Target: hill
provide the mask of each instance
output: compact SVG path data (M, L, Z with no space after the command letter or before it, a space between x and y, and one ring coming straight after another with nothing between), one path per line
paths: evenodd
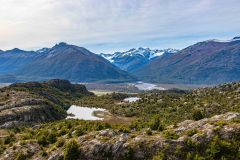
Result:
M51 121L66 118L66 110L71 104L72 100L76 98L80 98L85 96L92 95L92 93L88 92L85 86L77 84L72 84L68 81L56 79L41 83L37 82L19 83L13 84L8 87L0 88L0 128L7 128L21 125Z

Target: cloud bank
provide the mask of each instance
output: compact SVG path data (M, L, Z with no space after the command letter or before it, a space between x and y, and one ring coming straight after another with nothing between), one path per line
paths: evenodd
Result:
M0 0L0 49L9 49L15 47L26 49L34 49L44 47L49 47L61 41L63 41L86 47L95 52L110 52L132 48L141 46L155 48L183 48L198 41L214 38L218 38L225 39L240 35L240 0L200 0L196 1L190 0L66 0Z

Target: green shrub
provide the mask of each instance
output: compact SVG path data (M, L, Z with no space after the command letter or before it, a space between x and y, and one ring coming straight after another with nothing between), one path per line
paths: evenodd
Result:
M47 140L49 144L52 144L56 142L57 140L56 134L51 132L47 135Z
M40 151L40 156L45 157L47 156L47 152L46 151L42 151L41 153Z
M191 136L192 136L197 133L197 130L195 129L190 130L186 131L186 135Z
M15 139L14 135L10 134L12 135L7 136L4 140L4 144L10 144L10 143L15 141Z
M49 144L52 144L56 142L57 140L56 134L52 132L44 131L40 131L37 136L37 141L40 145L45 146Z
M176 133L171 130L166 130L168 131L164 131L163 134L164 138L169 139L178 139L179 137Z
M81 136L85 134L85 131L81 128L80 127L76 129L75 132L76 136Z
M64 139L60 138L56 143L56 147L62 147L63 146L65 142Z
M39 136L37 139L38 144L42 145L43 146L49 145L48 144L47 140L45 136Z
M74 140L72 140L66 144L64 151L64 160L77 160L79 156L80 152L78 143Z
M160 116L159 115L155 115L155 117L154 115L149 124L149 125L152 130L157 130L162 131L164 128L162 124L161 125Z
M192 116L193 120L195 120L195 121L203 119L204 117L201 111L197 110L194 110Z
M149 129L147 129L146 132L147 135L152 135L152 131Z
M223 159L228 157L232 155L236 155L239 151L239 147L238 149L237 146L232 144L232 143L220 139L219 136L215 136L214 138L208 146L207 150L206 151L206 152L208 156L208 157L216 159Z
M26 155L25 155L22 153L18 153L16 157L15 156L15 160L26 160L27 159Z

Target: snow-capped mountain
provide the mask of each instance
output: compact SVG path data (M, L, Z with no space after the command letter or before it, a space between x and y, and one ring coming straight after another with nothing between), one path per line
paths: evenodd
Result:
M37 49L36 53L45 53L49 51L51 49L49 48L43 48L38 50Z
M155 49L157 50L152 50L148 48L143 48L141 47L137 49L134 48L129 50L125 52L116 52L112 54L107 54L101 53L100 56L101 56L120 68L129 72L133 72L149 62L154 59L162 56L165 54L174 54L178 52L178 50L174 49L169 49L161 50Z
M179 53L169 57L163 57L154 60L149 63L135 72L134 75L140 79L146 82L157 83L184 83L191 84L189 83L210 84L218 84L228 82L239 81L240 79L240 37L236 37L230 40L210 40L199 42L184 49L178 52Z

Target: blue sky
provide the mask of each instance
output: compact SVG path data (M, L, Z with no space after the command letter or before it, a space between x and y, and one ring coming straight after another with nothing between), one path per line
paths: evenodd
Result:
M104 52L109 53L116 51L123 51L131 48L148 47L155 49L174 48L180 49L199 41L210 39L229 39L240 34L240 0L20 0L0 0L0 48L5 50L17 47L24 49L37 49L43 47L50 47L61 41L85 47L96 53Z

